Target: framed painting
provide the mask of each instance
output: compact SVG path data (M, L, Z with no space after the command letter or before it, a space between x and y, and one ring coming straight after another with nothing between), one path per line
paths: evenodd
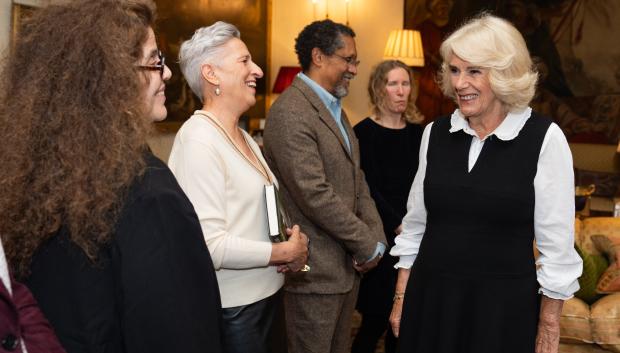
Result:
M617 144L620 136L620 46L610 44L610 38L620 37L620 23L614 20L620 16L620 2L600 0L476 0L466 1L442 0L405 0L404 28L420 29L423 39L426 65L420 75L420 95L417 103L429 121L454 109L454 103L443 97L435 82L434 77L441 62L438 52L439 46L444 37L465 20L483 11L487 11L511 21L522 33L540 76L537 93L531 105L537 111L554 119L562 128L570 142Z
M268 66L268 13L269 0L229 0L225 1L205 0L155 0L158 10L158 19L156 31L160 48L169 59L167 63L172 71L172 78L167 84L166 92L168 113L167 124L178 125L189 117L194 111L202 107L200 100L193 94L182 75L178 63L179 48L183 41L189 39L197 28L210 25L220 20L234 24L241 31L241 38L248 47L254 61L266 72ZM257 81L257 103L244 116L248 129L252 128L254 122L265 117L267 86L265 77Z
M12 48L19 34L20 27L21 27L23 22L32 16L33 12L38 8L33 6L16 3L14 2L11 6L11 26L10 47Z

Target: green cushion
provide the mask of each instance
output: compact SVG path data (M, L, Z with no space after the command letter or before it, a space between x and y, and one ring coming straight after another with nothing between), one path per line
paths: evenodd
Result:
M581 299L590 305L602 296L596 292L597 283L600 277L610 264L603 255L593 255L581 250L578 246L574 246L583 260L583 272L580 278L578 279L580 287L579 291L575 293L576 297Z

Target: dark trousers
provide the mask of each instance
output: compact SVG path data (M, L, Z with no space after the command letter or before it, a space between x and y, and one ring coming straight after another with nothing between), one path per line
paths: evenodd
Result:
M363 314L361 325L352 345L351 353L374 353L377 345L377 343L384 332L386 333L384 342L385 344L385 353L395 353L396 349L396 338L393 334L389 321L389 317L383 315Z
M283 300L282 289L276 294L254 303L241 306L222 309L223 317L223 338L224 352L229 353L286 353L286 339L287 335L284 317Z

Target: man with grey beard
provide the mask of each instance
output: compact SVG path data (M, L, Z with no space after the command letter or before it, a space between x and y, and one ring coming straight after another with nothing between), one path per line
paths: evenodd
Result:
M287 90L275 101L268 115L264 133L265 156L271 169L277 177L283 202L289 213L293 224L299 224L310 240L308 265L311 271L287 274L285 286L285 308L290 352L343 353L349 350L351 320L358 293L360 275L376 266L384 251L386 242L381 222L360 167L358 143L345 113L341 108L341 98L347 95L350 81L356 74L358 64L354 33L349 27L327 20L313 22L304 28L297 38L295 47L302 71Z

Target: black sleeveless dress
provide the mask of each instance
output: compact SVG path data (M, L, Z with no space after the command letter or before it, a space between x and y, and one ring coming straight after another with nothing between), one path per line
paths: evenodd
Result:
M427 166L424 184L424 198L427 211L426 229L417 258L412 267L405 295L398 349L399 353L534 353L540 301L532 246L534 235L534 182L541 145L552 121L532 114L519 134L514 140L504 141L492 136L486 140L474 167L468 173L468 157L472 136L462 131L450 133L450 117L444 117L435 121L431 130L427 153Z

